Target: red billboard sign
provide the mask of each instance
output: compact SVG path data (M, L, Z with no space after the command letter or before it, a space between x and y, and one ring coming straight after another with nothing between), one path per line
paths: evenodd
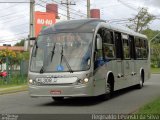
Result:
M49 26L55 23L56 21L55 16L56 15L52 13L40 12L35 12L35 36L37 37L39 33L44 27Z

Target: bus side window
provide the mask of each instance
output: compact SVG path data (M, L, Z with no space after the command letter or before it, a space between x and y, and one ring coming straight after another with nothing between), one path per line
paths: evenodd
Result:
M143 44L142 51L143 57L145 60L148 56L148 45L146 40L143 40Z
M146 40L140 38L136 38L135 44L136 44L135 48L136 46L136 58L139 59L146 59L148 56L148 46L147 48L148 45Z
M119 59L123 59L123 51L122 44L121 33L117 32L115 32L115 38L116 52L116 58Z
M135 45L136 53L136 57L137 59L141 59L142 58L141 53L141 45L140 40L141 39L137 38L135 40Z
M135 47L134 36L129 36L130 44L130 51L131 59L136 59L135 51Z
M130 59L130 41L127 39L123 39L123 43L124 55L124 59Z
M109 31L110 30L105 30L104 36L103 39L104 37L103 42L103 50L105 59L111 59L115 57L115 48L113 36L113 32Z

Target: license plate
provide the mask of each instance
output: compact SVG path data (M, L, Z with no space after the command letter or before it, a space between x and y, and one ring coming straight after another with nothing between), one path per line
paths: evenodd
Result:
M61 94L61 90L51 90L50 93L56 95L57 95Z
M37 77L36 82L43 84L53 84L57 82L56 78L38 78Z

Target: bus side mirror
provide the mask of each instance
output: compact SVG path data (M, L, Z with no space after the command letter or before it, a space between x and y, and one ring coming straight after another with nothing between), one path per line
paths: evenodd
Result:
M31 37L28 39L32 40L36 40L36 37Z
M97 33L96 40L96 46L97 50L101 50L102 48L102 39L100 35L98 34Z
M36 39L36 37L32 37L28 39L30 39L30 46L34 46Z

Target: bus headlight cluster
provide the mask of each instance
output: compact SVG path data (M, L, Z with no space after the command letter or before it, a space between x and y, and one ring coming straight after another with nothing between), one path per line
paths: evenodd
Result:
M85 82L83 83L88 83L89 79L87 78L86 77L83 81Z
M31 79L29 79L29 84L33 84L33 80Z
M80 79L79 78L78 83L82 84L85 84L89 82L89 79L87 78L83 78L85 79Z
M35 81L33 79L29 79L28 83L33 85L34 83L35 85Z

